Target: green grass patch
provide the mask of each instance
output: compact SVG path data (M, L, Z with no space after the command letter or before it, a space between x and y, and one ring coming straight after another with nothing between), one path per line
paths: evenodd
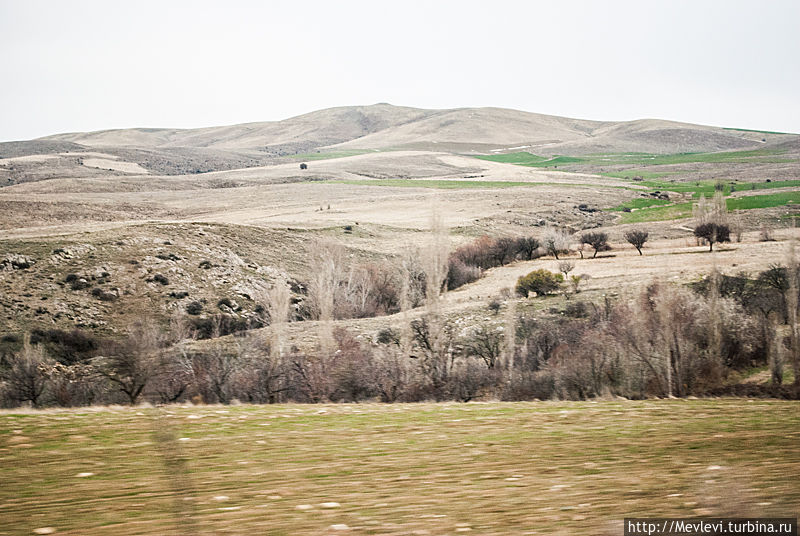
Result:
M790 134L792 133L773 131L768 131L749 129L738 128L728 127L723 127L724 130L744 132L750 132L764 134L792 135Z
M497 162L524 165L528 165L536 163L540 163L549 160L549 158L540 156L525 152L515 152L517 153L512 153L489 155L479 155L475 157L479 159Z
M517 164L532 167L539 167L543 168L567 165L591 165L595 166L620 165L654 166L693 163L740 163L751 162L772 163L795 162L795 158L778 158L786 151L778 149L758 149L754 150L708 153L683 153L669 154L625 153L599 154L587 155L579 157L565 156L543 157L526 153L511 153L499 155L481 155L475 157L485 160Z
M682 181L646 180L633 183L644 186L656 190L683 193L691 193L693 198L698 199L701 194L710 197L714 195L718 182L714 180L694 181ZM732 187L737 191L745 191L782 188L800 187L800 180L789 180L765 182L738 182L724 181L718 181L722 186L724 195L730 195Z
M775 207L790 204L796 204L800 203L800 191L760 195L753 195L726 199L726 203L729 210L743 210Z
M621 223L634 223L687 218L692 216L692 202L656 206L655 200L643 198L637 198L611 210L621 210L626 205L633 209L640 209L622 215ZM800 204L800 191L770 194L744 196L725 199L728 210L745 210L776 207L791 204Z
M686 203L672 204L668 205L645 208L628 213L623 213L621 223L637 223L655 221L660 221L686 218L692 216L692 203L688 202Z
M776 180L778 181L765 182L744 182L735 184L737 190L741 191L744 190L750 190L773 189L777 188L800 187L800 180Z
M663 205L670 204L670 201L656 198L635 198L611 209L613 211L624 211L624 209L640 209Z

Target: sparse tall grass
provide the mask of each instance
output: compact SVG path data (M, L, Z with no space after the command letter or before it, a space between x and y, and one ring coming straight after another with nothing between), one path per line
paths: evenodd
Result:
M285 325L289 319L291 303L291 295L289 287L285 281L277 280L267 292L265 304L270 316L271 336L270 347L272 359L280 359L283 355L283 342Z

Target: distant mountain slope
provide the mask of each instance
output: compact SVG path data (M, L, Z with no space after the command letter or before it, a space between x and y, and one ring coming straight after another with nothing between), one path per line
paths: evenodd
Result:
M378 132L338 145L337 148L380 148L418 146L422 144L467 144L500 146L517 144L528 145L579 140L591 135L592 131L607 124L600 122L579 120L499 108L466 108L445 111L408 123Z
M436 113L436 111L394 106L386 104L377 104L370 106L359 106L330 108L274 122L263 122L194 129L128 129L81 133L60 134L40 139L55 141L66 141L94 147L125 146L148 148L173 148L177 147L210 148L233 151L251 151L282 152L281 149L308 150L347 141L423 118Z
M653 153L708 152L761 147L800 139L798 135L741 130L649 119L621 122L606 122L574 119L499 108L468 108L444 110L431 110L376 104L325 109L279 121L193 129L150 129L144 128L61 134L33 140L40 145L70 143L89 147L167 150L215 151L250 158L288 155L319 150L388 149L432 150L467 153L525 150L538 154L559 154L574 155L604 152L642 152Z

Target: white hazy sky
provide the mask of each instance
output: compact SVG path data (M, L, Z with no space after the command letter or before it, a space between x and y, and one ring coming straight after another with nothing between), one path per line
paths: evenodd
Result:
M800 132L800 0L684 0L414 1L168 1L0 0L0 140L26 139L61 132L133 127L195 127L281 119L326 107L381 102L427 108L495 106L588 119L613 120L656 118L755 129Z

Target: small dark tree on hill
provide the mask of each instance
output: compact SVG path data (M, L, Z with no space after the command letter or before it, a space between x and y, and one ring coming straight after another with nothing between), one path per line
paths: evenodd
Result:
M710 222L698 225L694 230L694 235L705 240L709 243L709 251L713 251L713 247L714 243L730 242L730 230L729 225Z
M583 234L580 239L581 243L588 245L594 249L593 257L594 259L599 251L605 251L609 249L607 233L601 232L589 232Z
M649 233L643 230L639 229L632 229L625 232L624 235L625 240L636 248L640 255L642 255L642 248L645 243L648 239Z
M533 237L521 237L517 239L517 246L520 256L523 260L532 260L536 258L540 245L539 241Z

